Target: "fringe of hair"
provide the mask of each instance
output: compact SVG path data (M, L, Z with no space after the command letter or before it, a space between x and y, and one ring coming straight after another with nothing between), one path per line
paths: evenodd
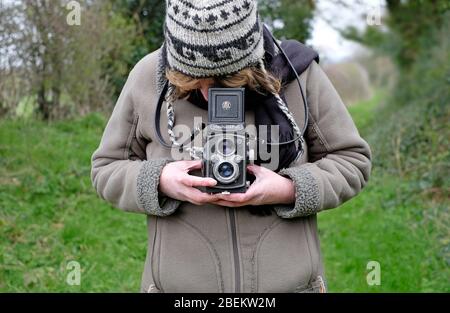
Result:
M175 87L174 95L179 99L186 98L192 90L199 89L201 80L209 80L212 82L217 82L226 87L231 88L236 88L245 86L262 94L266 94L266 92L275 93L279 93L282 87L281 80L265 70L255 66L245 68L237 73L230 75L204 78L200 79L191 77L179 72L166 68L166 77Z

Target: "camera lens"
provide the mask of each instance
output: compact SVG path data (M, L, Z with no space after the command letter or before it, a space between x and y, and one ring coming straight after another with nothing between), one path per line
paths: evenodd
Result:
M222 141L222 151L224 155L228 155L234 152L233 145L233 143L228 139Z
M224 139L219 141L218 142L216 148L219 153L225 156L231 155L231 154L235 153L235 147L234 142L230 139Z
M239 175L239 168L237 164L231 161L227 161L223 160L223 161L219 162L214 165L213 172L215 178L220 182L224 184L228 184L231 183L236 180Z
M234 171L234 169L232 165L228 162L224 162L219 165L218 170L219 175L225 178L227 178L231 177Z

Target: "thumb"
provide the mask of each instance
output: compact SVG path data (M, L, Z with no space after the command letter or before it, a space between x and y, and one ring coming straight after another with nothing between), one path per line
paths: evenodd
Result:
M201 169L202 165L202 160L186 160L188 161L183 161L185 162L184 166L185 166L187 172L189 172L193 170L200 169Z
M257 178L261 176L263 171L262 167L254 164L251 164L247 166L247 171L252 174Z

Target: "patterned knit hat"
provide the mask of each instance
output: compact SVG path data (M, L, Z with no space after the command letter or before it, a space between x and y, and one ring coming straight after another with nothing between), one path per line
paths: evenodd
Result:
M169 67L194 78L200 78L233 74L253 64L258 64L264 55L263 25L260 20L256 0L167 0L164 32L166 40L165 51Z

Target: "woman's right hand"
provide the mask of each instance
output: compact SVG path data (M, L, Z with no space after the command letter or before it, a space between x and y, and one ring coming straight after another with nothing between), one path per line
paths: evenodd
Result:
M211 187L216 185L217 181L212 178L207 178L190 175L188 174L191 170L201 169L202 164L202 160L196 160L192 161L177 161L166 164L161 172L159 184L159 191L171 198L192 203L198 205L215 202L219 199L213 194L209 194L201 191L194 187L205 186L209 186Z

